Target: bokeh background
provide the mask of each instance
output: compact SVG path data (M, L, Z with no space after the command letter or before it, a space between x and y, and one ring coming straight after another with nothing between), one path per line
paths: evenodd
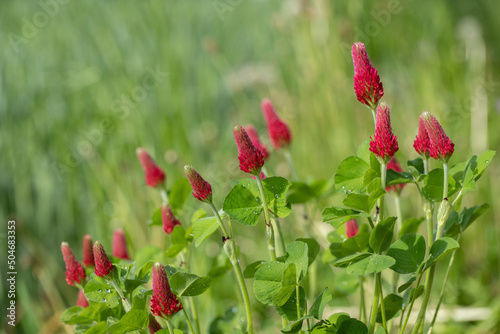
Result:
M170 184L183 176L182 165L191 164L214 184L216 203L221 204L231 178L243 177L237 166L236 149L231 131L234 124L254 124L263 135L266 129L259 105L262 98L271 97L280 115L290 124L294 137L291 149L299 176L305 180L331 179L340 161L373 133L372 113L357 101L352 86L353 72L349 49L354 41L364 42L385 86L384 100L391 106L393 127L400 141L399 160L415 159L412 143L421 111L428 110L435 114L457 146L451 164L488 149L500 149L500 6L496 0L411 1L243 0L171 1L94 1L58 0L24 1L4 0L0 2L0 176L1 258L0 305L5 299L6 220L17 220L17 333L71 333L71 328L60 324L60 313L75 302L77 290L66 285L60 243L67 240L80 258L81 236L87 232L110 248L112 229L125 228L132 253L147 244L162 246L166 242L159 228L148 228L147 221L161 202L156 192L144 186L142 171L134 153L138 146L146 147L167 173ZM479 190L466 196L465 206L489 202L493 208L465 234L445 299L448 304L490 307L493 313L487 322L451 325L450 331L469 333L494 333L499 311L500 164L495 160L479 184ZM237 305L233 291L226 291L225 284L233 278L228 273L197 301L203 310L201 319L206 329L215 316L223 316L228 308ZM253 262L261 252L262 229L237 226L245 264ZM196 274L208 272L218 249L217 236L195 252ZM278 175L289 176L289 170L281 154L273 154L268 167ZM403 214L419 214L420 202L404 195ZM269 316L264 308L255 303L263 329ZM316 214L319 236L325 243L327 229ZM332 287L331 269L323 267L323 281ZM300 237L291 217L286 230ZM348 305L349 298L339 293L338 305ZM190 197L187 208L199 208ZM187 209L183 218L187 223L192 212ZM1 328L7 328L2 308ZM328 204L339 203L333 196Z

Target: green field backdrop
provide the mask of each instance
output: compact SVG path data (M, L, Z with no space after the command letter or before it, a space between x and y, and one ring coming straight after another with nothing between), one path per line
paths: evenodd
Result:
M356 100L352 85L353 70L350 49L353 42L363 41L385 87L383 100L391 107L392 126L401 146L396 156L403 161L417 157L412 147L421 111L427 110L434 113L456 145L451 165L487 149L500 150L500 6L496 0L410 1L245 0L91 1L61 0L24 1L4 0L0 1L0 178L1 258L0 305L6 301L6 220L17 220L17 333L71 333L71 328L60 324L61 311L75 303L77 290L66 285L60 243L67 240L80 258L82 234L89 233L110 249L112 229L124 228L132 253L148 244L163 247L169 242L159 227L148 228L147 222L161 202L155 191L146 187L134 149L144 146L166 171L169 186L184 176L182 166L190 163L213 184L216 203L219 207L230 186L229 179L244 177L238 168L232 125L253 123L263 136L266 128L260 109L261 98L271 97L280 115L289 123L293 133L292 155L301 180L332 179L339 163L374 133L371 112ZM500 282L500 162L495 160L479 184L478 191L466 195L465 206L488 201L492 208L464 236L444 303L492 308L492 317L483 323L449 325L449 332L488 333L500 319ZM232 279L231 272L218 279L208 293L197 299L203 329L206 333L211 322L238 304L237 292L225 288ZM244 265L266 257L262 223L253 228L236 225ZM212 237L194 253L194 272L204 276L218 258L219 236ZM280 317L253 300L259 332L274 333ZM403 215L422 215L413 189L403 192ZM286 177L291 174L281 153L270 157L268 170ZM283 224L288 242L304 233L296 223L298 209ZM318 274L319 290L324 284L335 290L334 271L322 264ZM331 227L321 222L320 212L314 212L315 226L312 232L324 244ZM188 226L192 212L201 206L191 197L181 219ZM346 296L338 289L333 306L349 305L355 298ZM334 195L320 206L340 204L339 197ZM2 308L1 327L11 332Z

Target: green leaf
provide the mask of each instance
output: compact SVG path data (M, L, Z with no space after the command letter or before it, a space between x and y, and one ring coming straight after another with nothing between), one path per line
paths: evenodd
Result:
M269 305L273 305L272 297L281 289L282 285L281 281L283 276L284 272L288 266L287 264L278 262L265 262L259 267L255 273L254 278L253 288L255 296L258 300L264 304Z
M332 295L328 288L324 288L323 290L318 296L309 310L309 315L311 315L319 321L322 317L323 311L325 307L332 299Z
M365 232L361 232L361 228L356 236L347 239L340 243L332 243L330 246L330 250L333 255L338 258L343 258L352 254L364 251L368 247L370 234Z
M297 313L297 306L296 291L294 291L288 300L284 305L275 307L279 315L284 318L288 321L294 321L298 320ZM306 311L307 302L304 288L299 286L300 313L305 315Z
M390 268L398 273L402 274L415 273L424 260L426 253L426 245L424 237L418 234L406 234L389 247L387 255L395 259L396 263Z
M162 220L161 207L160 206L154 213L151 219L148 220L148 225L151 226L162 226Z
M116 291L105 279L95 275L96 274L91 274L90 279L85 286L84 291L85 295L89 301L100 303L105 303L108 307L113 308L119 305L120 301L120 298Z
M337 334L366 334L368 333L368 329L364 323L356 319L352 318L351 319L343 321L337 331Z
M186 237L186 231L182 225L178 225L176 226L175 226L172 232L171 237L172 244L168 249L165 254L168 257L172 258L176 256L188 245L188 241Z
M398 287L398 293L400 293L406 290L416 281L416 277L414 276L412 276L407 282Z
M85 334L106 334L108 329L107 323L104 321L100 321L102 322L99 322L95 325L85 332Z
M347 296L354 293L358 291L359 283L359 276L346 273L345 270L336 274L333 279L334 295Z
M401 230L399 233L399 238L406 234L417 233L418 229L421 224L425 219L424 217L419 217L421 218L411 218L404 221L403 222Z
M177 272L169 278L169 282L172 290L177 297L186 296L194 296L199 295L206 291L211 285L213 280L210 276L200 277L191 273L183 272Z
M343 204L348 207L360 210L365 212L369 212L370 210L368 203L368 195L362 194L352 193L348 193L344 200L343 199Z
M334 266L339 267L346 267L354 263L356 263L372 255L372 253L364 252L366 253L362 253L350 255L345 257L338 260L334 263Z
M256 225L263 210L259 199L255 197L255 195L243 185L235 185L226 197L223 204L223 209L230 217L243 224L252 226Z
M386 320L390 320L391 319L402 309L403 299L403 298L395 294L389 294L383 299L385 310L385 314ZM382 323L382 316L381 309L379 308L376 321L379 323Z
M480 178L490 164L496 153L496 152L491 150L487 150L481 154L477 158L476 165L474 169L474 176L476 181Z
M268 177L262 181L266 196L268 207L271 211L280 217L283 218L289 215L291 211L291 207L287 201L287 192L291 185L289 181L282 177Z
M282 285L280 289L277 293L273 295L272 301L274 306L280 306L284 305L289 298L291 294L295 291L296 283L297 271L295 263L290 263L283 273L281 281Z
M203 209L198 209L192 214L191 218L191 222L192 224L198 220L206 217L207 216L207 212Z
M179 215L182 210L184 204L187 199L191 193L192 189L189 180L186 178L181 178L174 183L169 194L169 203L171 207L174 214Z
M411 160L407 162L407 164L408 168L415 179L415 180L420 181L420 175L421 177L424 173L424 166L423 159L421 158L416 158L418 159Z
M442 168L436 168L429 172L429 174L425 176L424 183L422 190L423 195L429 200L434 202L438 202L442 201L443 197L444 172ZM453 177L449 177L448 198L454 194L458 190L457 183Z
M434 263L441 260L449 254L460 247L457 241L448 237L444 237L437 240L433 243L431 247L429 259L427 260L425 268L427 268Z
M396 261L391 257L384 255L375 254L371 254L371 255L357 262L350 264L345 271L349 274L366 275L368 274L381 272L381 271L394 265Z
M113 325L108 328L108 332L113 333L124 333L142 329L146 327L149 321L148 312L145 310L132 309L124 315L119 322Z
M328 223L337 228L349 220L356 218L363 217L370 217L369 213L362 212L340 207L332 206L332 207L324 209L322 213L322 218L325 223Z
M195 221L192 226L193 230L193 237L195 241L195 246L197 247L200 245L211 235L218 229L219 225L218 221L216 217L205 217L207 218L202 218Z
M413 179L412 174L405 172L395 172L397 171L391 169L387 169L387 173L386 186L389 186L399 184L413 183Z
M135 266L136 268L140 268L146 264L148 262L161 262L164 253L160 248L153 246L149 246L149 245L139 249L136 253L135 258Z
M335 177L335 182L337 190L349 191L354 192L364 192L366 188L363 183L364 176L365 172L371 167L362 159L354 156L350 156L341 162L337 170Z
M287 193L287 201L292 204L301 203L305 203L309 201L314 199L318 199L325 195L326 191L327 193L330 188L328 180L318 180L308 184L301 182L293 182Z
M288 244L286 248L285 261L286 264L291 264L291 263L295 264L296 268L296 284L305 277L307 273L308 265L308 246L306 243L299 241L295 241L289 244Z
M461 226L462 232L464 231L476 220L488 210L490 206L485 203L481 205L469 208L465 208L462 212L461 217Z
M313 263L320 251L320 246L318 242L314 239L310 238L300 238L295 241L303 242L306 243L308 247L307 248L308 266L309 266Z
M394 225L396 221L396 217L389 217L378 223L370 234L369 243L371 247L376 253L380 253L384 251L389 247L392 240L393 236Z
M254 262L247 266L244 271L243 274L245 278L254 278L255 273L256 271L265 261L260 260L255 262Z
M367 163L370 163L370 155L372 154L369 149L369 147L370 139L366 139L358 148L356 154L356 156L362 159Z

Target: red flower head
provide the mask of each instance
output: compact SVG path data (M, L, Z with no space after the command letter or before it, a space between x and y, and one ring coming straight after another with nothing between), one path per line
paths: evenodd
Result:
M110 276L113 270L113 266L101 242L97 240L94 244L93 248L95 263L95 273L97 276L105 278Z
M92 247L92 238L89 234L85 234L83 237L82 243L83 253L83 257L82 261L85 266L88 267L93 267L94 265L94 259Z
M72 251L67 242L62 242L61 249L66 266L66 280L68 285L81 284L85 283L86 276L85 271L81 263L77 261Z
M175 217L171 208L170 205L162 205L161 210L163 229L165 233L170 234L171 234L175 226L180 225L181 225L180 221Z
M346 224L345 229L346 227L346 234L348 238L351 238L357 235L359 230L359 227L356 220L354 219L352 219L346 222Z
M162 329L161 325L157 322L156 318L151 314L149 314L149 322L148 326L150 333L150 334L154 334L158 331L162 330Z
M402 169L398 161L397 161L394 156L389 162L387 165L387 169L391 169L397 172L402 172ZM404 183L400 184L397 184L386 187L385 189L387 192L396 191L400 191L407 185Z
M381 103L377 108L376 118L375 133L372 140L370 142L370 151L374 153L378 158L382 160L386 163L390 160L399 149L397 139L397 137L393 134L390 121L390 109L385 103Z
M141 148L136 149L136 153L140 162L145 175L145 180L147 185L151 187L155 187L163 185L165 181L166 176L162 169L158 166L150 156L145 149Z
M352 55L354 67L354 88L358 101L373 109L376 107L381 97L384 95L383 86L380 80L377 70L373 67L363 43L359 42L352 45Z
M264 159L261 150L255 147L250 138L243 127L236 125L233 130L233 132L237 145L239 154L238 157L240 164L240 169L245 172L254 175L259 175L263 165L264 165Z
M197 199L203 202L210 203L212 202L212 189L210 184L202 178L200 174L195 171L192 166L186 165L184 168L187 177L190 183L193 190L193 196Z
M112 253L113 257L121 259L129 260L131 259L128 253L125 234L123 230L122 229L118 229L113 232L113 234Z
M429 155L436 160L440 160L445 163L449 160L454 151L454 144L446 134L440 124L437 120L433 115L426 111L421 114L422 119L423 118L425 125L430 141Z
M266 147L260 140L257 132L253 125L247 125L245 129L252 142L256 148L260 149L263 156L264 161L265 160L269 157L269 153Z
M264 116L266 120L268 130L268 134L275 149L279 149L287 147L291 141L291 133L288 125L279 118L270 100L265 98L261 103L261 108L263 112Z
M88 307L89 305L88 301L85 295L83 290L79 290L78 296L76 304L78 306L80 306L84 308Z
M430 146L430 140L427 131L424 119L423 118L423 113L419 118L418 133L415 139L413 146L418 154L422 156L423 159L427 159L429 158Z
M169 284L167 275L164 267L161 263L157 262L153 267L152 273L153 287L153 293L151 301L151 310L154 315L164 317L168 317L172 316L181 310L182 310L182 305L179 300L172 292Z

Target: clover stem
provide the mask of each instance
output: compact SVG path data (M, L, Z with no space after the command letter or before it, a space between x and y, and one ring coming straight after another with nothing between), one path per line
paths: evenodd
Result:
M208 203L216 218L222 231L225 238L228 238L229 236L221 218L213 203L209 202L211 203Z
M366 323L366 307L365 302L364 283L364 278L361 274L359 277L360 293L360 310L359 312L360 316L359 316L361 321L365 323Z
M272 261L276 261L275 239L273 227L272 227L268 208L264 190L262 182L257 175L256 180L259 189L264 213L266 229L266 236L268 244L268 248L271 260Z
M370 319L369 329L368 333L372 334L374 333L377 315L379 299L380 292L379 289L378 279L378 275L376 275L375 278L374 294L373 301L372 309Z
M191 332L195 334L196 333L193 328L190 321L187 313L185 309L183 308L182 308L186 321L191 331Z
M120 297L122 304L124 308L125 312L129 312L131 308L131 306L130 302L125 296L122 290L111 277L108 281L113 287L116 291Z
M170 319L167 319L166 322L169 333L170 334L174 334L174 330L171 323Z

